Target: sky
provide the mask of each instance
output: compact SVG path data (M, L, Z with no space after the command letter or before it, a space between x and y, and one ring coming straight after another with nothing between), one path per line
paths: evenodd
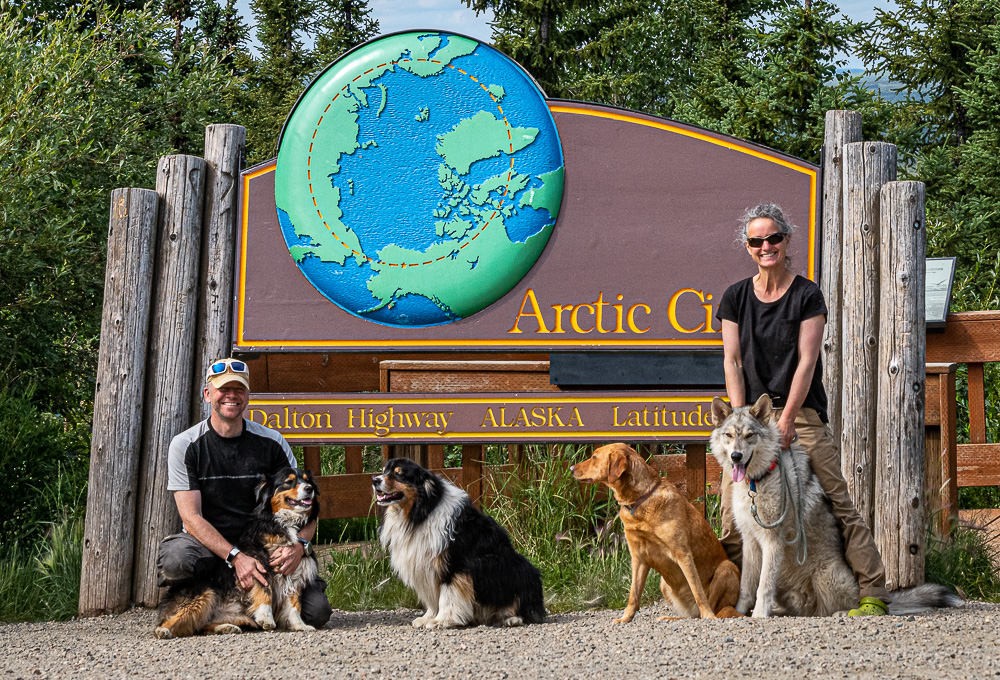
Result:
M381 33L385 34L408 29L441 29L463 34L488 42L492 32L488 23L492 18L491 12L478 15L460 0L370 0L373 17L379 20ZM840 11L857 21L874 19L876 6L888 10L894 4L889 0L834 0ZM253 18L249 8L249 0L237 0L237 6L248 23ZM847 68L861 68L860 62L852 60L847 63Z

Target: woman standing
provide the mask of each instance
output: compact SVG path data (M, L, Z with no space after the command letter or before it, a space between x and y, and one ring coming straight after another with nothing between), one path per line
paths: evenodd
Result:
M852 502L841 469L840 451L827 424L827 400L822 381L822 367L819 357L827 309L818 285L792 272L787 251L793 229L778 205L763 203L747 211L741 223L740 240L758 267L758 274L729 286L716 313L722 324L726 387L733 408L752 404L763 394L769 394L775 408L771 420L777 424L782 450L796 440L809 455L815 474L832 504L832 510L845 543L845 558L859 582L861 601L858 608L850 611L850 616L887 614L884 567L871 533ZM742 542L731 513L731 495L737 482L724 478L722 484L722 542L731 560L741 565ZM745 491L738 485L735 492Z

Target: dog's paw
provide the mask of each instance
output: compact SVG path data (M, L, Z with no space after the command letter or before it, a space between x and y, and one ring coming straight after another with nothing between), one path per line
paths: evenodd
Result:
M303 623L301 624L296 624L289 627L289 630L299 632L312 632L316 630L316 628L307 624Z
M254 621L264 630L273 630L276 626L270 605L261 605L253 614Z
M752 615L753 618L768 618L771 616L771 612L767 608L758 606L754 608Z
M680 620L680 617L670 616L662 616L657 618L657 621L663 622L664 621L675 621Z
M634 616L623 616L612 621L617 624L623 624L631 622Z
M509 627L516 627L524 625L524 622L522 618L518 616L512 616L507 618L503 622L504 626Z
M427 627L429 622L433 620L434 617L426 614L413 620L411 625L415 628L420 628Z
M155 637L162 640L168 639L172 639L174 637L172 632L169 628L163 627L157 627L154 632Z
M225 623L224 624L220 624L213 629L212 633L216 635L234 634L238 634L242 632L242 629L238 626L233 624Z

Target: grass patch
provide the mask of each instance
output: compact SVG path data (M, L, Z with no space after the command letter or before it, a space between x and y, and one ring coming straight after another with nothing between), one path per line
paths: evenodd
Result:
M989 545L987 531L953 526L950 541L944 541L929 534L927 556L925 562L925 581L938 583L959 589L970 599L992 602L1000 602L1000 555Z
M78 609L82 552L83 522L81 518L68 518L53 524L44 539L35 548L26 548L15 544L0 557L0 621L8 622L46 620L67 620L76 616Z

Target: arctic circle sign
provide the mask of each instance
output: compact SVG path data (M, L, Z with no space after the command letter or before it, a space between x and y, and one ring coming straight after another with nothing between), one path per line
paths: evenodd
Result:
M282 132L275 171L275 204L283 238L297 267L317 291L353 316L394 327L420 327L452 323L486 308L508 293L534 265L549 239L558 215L563 189L563 155L556 127L542 91L517 64L487 45L449 33L409 32L382 37L345 54L312 83L294 107Z

